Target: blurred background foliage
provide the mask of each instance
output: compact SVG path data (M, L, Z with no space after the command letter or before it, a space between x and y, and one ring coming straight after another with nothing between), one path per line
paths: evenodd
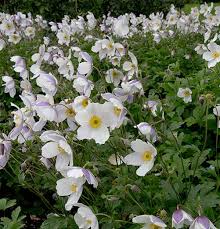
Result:
M100 17L101 15L106 14L110 11L114 16L118 16L125 13L129 12L133 12L137 15L142 14L148 15L153 12L161 11L166 12L169 10L171 4L173 4L178 8L184 7L184 5L189 4L202 3L206 1L198 0L37 0L0 0L0 11L9 13L13 14L19 11L25 13L31 12L34 15L41 14L46 20L60 21L63 17L63 15L70 15L71 17L75 17L78 15L83 15L89 11L93 12L96 17ZM209 0L205 2L219 2L214 0L210 1Z

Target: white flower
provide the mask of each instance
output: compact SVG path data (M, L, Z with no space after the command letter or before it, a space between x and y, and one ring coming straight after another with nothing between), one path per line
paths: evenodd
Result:
M98 221L95 215L91 210L90 208L82 204L79 203L74 205L79 207L76 214L74 215L74 219L76 223L80 229L86 229L90 228L93 229L97 229L99 228Z
M122 82L121 85L122 88L116 88L113 90L113 94L119 98L122 102L129 101L127 102L131 103L133 102L133 98L135 93L138 93L142 95L144 93L142 85L140 81L136 80L130 80L132 81Z
M14 66L13 64L14 71L20 73L20 77L23 79L27 79L29 74L26 68L26 64L24 59L22 57L18 56L13 56L9 59L13 62L15 62Z
M138 75L138 68L137 64L138 66L137 60L133 53L129 51L128 54L131 59L132 62L128 61L124 62L123 66L123 70L128 72L128 80L129 78L130 80L135 73L136 78Z
M109 113L111 110L112 116L112 123L110 127L111 131L112 130L116 128L119 128L122 124L125 118L127 111L125 107L123 105L121 101L115 98L110 98L108 103L105 103L106 106L108 106Z
M27 37L33 38L35 35L35 28L34 27L30 27L30 26L26 28L24 32Z
M120 63L121 57L119 57L115 56L111 58L110 61L111 62L113 66L120 66Z
M90 102L89 97L83 95L81 96L77 96L74 100L74 105L76 112L82 111L83 110L87 107Z
M4 20L1 25L0 28L0 29L4 31L5 35L10 35L14 33L15 31L15 27L13 22L8 20Z
M59 123L65 121L63 120L67 120L67 123L69 127L68 131L69 130L74 131L77 127L75 123L75 118L76 112L75 105L67 100L67 102L62 101L57 105L56 106L57 118L56 122Z
M158 104L160 104L156 101L151 100L149 101L146 102L146 105L143 106L146 107L148 110L149 108L151 112L154 117L157 117L157 114L158 110L162 111L160 110L162 110L162 106L160 109L158 109Z
M26 93L31 93L32 89L32 86L30 82L26 79L25 79L21 81L20 84L20 88L24 90L22 91Z
M187 213L183 210L181 209L177 209L177 210L173 212L172 219L172 227L175 227L176 229L183 228L185 223L186 226L187 225L191 225L194 219Z
M32 138L33 133L32 129L28 126L27 125L23 125L23 126L19 134L17 139L18 143L22 144L23 143L28 140L31 140Z
M213 7L213 3L211 3L210 7L206 2L205 4L201 4L200 7L200 13L203 14L204 14L205 17L208 13L210 13Z
M194 50L198 53L196 54L203 55L207 50L207 49L205 45L203 44L198 44Z
M39 68L41 64L44 58L45 60L48 54L49 53L45 52L45 50L46 46L44 44L39 46L39 50L38 53L33 54L31 58L34 63L35 61L37 66L38 64ZM34 71L31 72L34 73ZM32 68L33 70L33 67Z
M52 105L54 105L54 101L52 96L48 95L45 96L41 95L37 95L37 99L34 105L34 109L39 117L40 118L38 122L33 126L33 130L35 131L39 131L43 128L47 121L56 121L57 119L57 115L55 107Z
M151 142L152 140L152 142L156 142L157 138L157 135L154 128L152 126L145 122L142 122L138 124L137 127L141 134L145 135L147 140Z
M75 117L76 121L78 122L80 126L77 131L77 137L79 140L86 139L93 139L97 142L95 143L103 144L107 141L110 135L109 133L108 126L109 128L112 124L112 115L111 110L110 110L108 105L105 104L91 103L84 110L77 113Z
M60 140L55 142L53 141L51 141L45 144L42 148L42 156L45 158L49 159L55 157L56 157L56 164L55 166L58 171L65 169L68 165L72 166L73 164L73 154L71 148L64 138L64 140L61 138Z
M1 139L0 137L0 170L4 168L6 165L9 159L10 154L12 146L11 147L11 142L7 136L3 134L4 139Z
M214 67L219 61L220 63L220 46L215 43L209 43L207 47L208 47L209 51L204 52L203 55L203 60L204 58L207 62L208 60L208 66L209 68Z
M21 39L21 36L18 34L12 34L11 36L10 34L8 41L15 44L19 43Z
M74 77L74 67L72 61L68 58L64 57L60 57L55 60L55 62L58 66L59 67L58 70L59 73L69 80L72 80Z
M218 103L218 106L217 104L215 108L213 108L213 112L215 115L220 117L220 105Z
M69 32L64 31L60 31L57 33L58 43L62 45L63 44L67 45L68 46L69 46L70 40L70 36Z
M119 43L115 43L115 46L114 44L116 51L115 49L115 54L116 56L114 57L119 58L120 58L124 56L126 51L126 50L123 45Z
M162 220L155 216L151 215L139 215L141 216L137 216L132 219L133 223L145 224L143 225L145 226L141 229L163 229L167 227L167 226Z
M198 216L193 222L189 228L190 229L217 229L213 224L207 217L203 216Z
M145 176L147 172L149 172L152 168L154 164L155 158L156 154L157 156L157 151L155 147L152 144L141 141L143 140L138 139L136 140L131 142L131 148L135 151L124 158L124 162L128 165L141 166L137 169L136 174L139 176Z
M73 88L75 88L77 92L79 92L81 94L89 97L91 93L92 89L93 91L94 86L92 82L92 81L89 80L84 77L78 77L74 80L73 84Z
M36 82L39 87L41 87L42 92L43 92L50 95L54 96L56 94L57 90L57 85L58 83L56 77L51 74L52 73L47 73L41 72L38 77L37 76Z
M189 88L179 88L178 91L177 95L179 98L183 98L183 101L186 103L192 102L192 96L191 98L192 92Z
M99 56L100 60L101 60L107 56L112 57L114 56L115 52L115 45L112 39L102 39L104 40L100 40L96 41L95 45L92 47L92 51L96 53L99 53Z
M106 72L106 82L108 83L112 83L115 85L113 86L118 86L120 82L123 78L124 77L123 73L115 68L113 69L111 69Z
M121 16L117 19L114 20L113 29L116 35L121 36L119 37L124 37L128 35L129 31L129 22L128 18L124 15L122 16Z
M74 204L76 204L80 198L81 195L83 190L83 185L85 182L85 178L83 177L76 178L72 177L65 177L67 178L63 178L57 181L56 189L59 196L69 196L67 203L65 205L65 209L68 211L70 211Z
M67 170L64 170L61 172L63 176L68 177L73 177L77 178L81 177L85 177L86 181L95 188L97 188L98 184L98 181L97 180L90 170L84 168L73 166L75 167L68 167Z
M50 38L48 37L43 37L44 43L47 47L48 46L50 42Z
M5 90L4 91L5 93L9 93L10 97L14 97L16 93L15 84L15 83L12 77L8 76L4 76L3 75L2 80L6 83L2 85L5 86Z
M49 159L49 158L56 157L56 164L55 166L58 171L62 170L68 166L69 165L73 165L73 154L69 144L65 141L61 140L58 142L49 142L45 144L42 148L42 156Z
M89 76L92 71L92 59L90 55L88 53L84 52L80 52L80 55L84 61L80 63L79 64L78 69L77 69L79 74Z
M9 139L14 140L17 138L21 131L23 127L24 119L24 117L21 109L14 104L10 104L18 109L17 110L17 111L10 112L14 115L14 119L15 127L10 131L9 135Z
M95 27L97 23L97 21L94 16L93 13L89 12L88 13L86 16L86 17L88 21L87 23L88 27L89 30L93 30Z
M61 140L65 141L65 139L61 134L59 131L47 130L49 131L45 131L41 134L40 138L42 142L46 142L51 141L57 142Z
M219 104L217 105L213 108L213 112L216 116L220 117L220 105ZM220 121L218 121L218 128L220 128Z

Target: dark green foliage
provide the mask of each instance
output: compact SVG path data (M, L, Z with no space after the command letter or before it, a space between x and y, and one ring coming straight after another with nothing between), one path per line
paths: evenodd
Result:
M148 15L153 12L163 11L165 14L169 9L171 4L173 4L178 8L183 7L185 3L195 3L195 1L181 0L119 0L121 1L115 0L61 0L38 0L40 1L32 0L4 0L0 5L0 11L11 13L11 14L20 11L26 13L30 12L34 15L41 14L45 19L58 21L62 19L63 15L68 15L72 17L75 17L80 14L84 14L89 11L93 12L96 17L100 17L101 15L106 14L110 11L113 15L118 16L121 14L132 12L138 15L143 14Z

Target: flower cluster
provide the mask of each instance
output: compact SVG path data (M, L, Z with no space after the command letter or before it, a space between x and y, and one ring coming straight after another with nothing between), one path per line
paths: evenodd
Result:
M99 179L93 171L86 168L87 164L80 165L75 162L76 152L75 145L82 145L89 142L94 145L112 144L111 139L117 131L125 135L122 139L124 153L116 152L109 157L109 163L115 166L125 167L132 170L133 166L137 167L136 174L140 179L156 171L155 167L161 165L157 162L161 154L161 149L166 152L166 148L160 148L162 133L155 127L158 122L164 123L167 114L171 117L174 113L165 114L164 110L167 105L162 99L155 95L154 99L144 90L145 78L142 77L138 58L128 44L129 40L122 41L121 38L126 39L138 34L145 36L149 33L153 36L153 40L158 43L162 38L173 37L177 34L199 33L205 37L204 44L199 44L194 50L208 62L208 68L214 67L220 60L220 47L216 42L219 38L218 33L213 34L220 24L220 11L217 6L213 15L213 5L209 6L205 3L198 8L193 8L189 15L178 11L173 6L165 17L163 13L151 14L148 19L145 15L124 14L116 18L109 16L103 16L103 21L99 24L92 13L88 13L85 18L80 16L76 19L71 19L66 15L61 23L49 22L50 27L57 40L49 37L44 37L36 52L31 54L29 59L19 55L11 56L12 68L19 77L19 81L6 73L2 77L4 92L9 94L11 98L18 97L20 101L11 104L14 110L12 113L14 126L7 135L2 133L3 138L0 138L0 169L4 168L9 160L12 144L15 141L24 146L29 142L40 141L39 160L47 169L59 175L55 188L58 196L68 198L64 205L67 212L77 207L74 219L79 228L99 229L97 217L89 207L81 203L83 191L88 184L93 189L98 189ZM0 14L0 29L1 33L0 50L5 46L7 42L17 44L23 39L33 39L39 30L47 29L47 22L38 16L34 19L29 15L18 13L16 15ZM186 224L191 229L212 229L216 228L207 217L199 215L195 219L189 214L178 206L172 217L172 227L177 228L183 228ZM178 83L174 98L181 106L176 112L183 113L183 106L189 106L195 99L196 93L190 82ZM156 229L162 229L168 227L161 219L153 215L140 215L131 218L133 223L143 224L143 228ZM137 123L129 109L133 104L140 107L139 111L144 113L142 120ZM214 116L220 117L220 105L215 105L213 109ZM179 152L179 141L175 139L179 132L171 133ZM89 48L86 48L77 41L78 38L89 44ZM129 129L132 134L124 134L125 128ZM169 169L166 169L167 174L171 173ZM164 125L164 129L172 128ZM99 30L97 37L95 31ZM161 173L155 173L156 177Z

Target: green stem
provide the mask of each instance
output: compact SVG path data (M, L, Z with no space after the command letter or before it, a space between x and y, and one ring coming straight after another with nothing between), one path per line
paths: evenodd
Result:
M219 125L218 127L219 123L219 116L217 116L217 121L216 136L216 158L217 166L216 164L217 169L216 167L217 174L219 177L219 167L218 152L218 133Z
M176 195L177 198L180 202L180 198L179 195L174 186L170 180L171 179L168 179L169 182L171 187ZM170 178L168 169L164 161L163 160L162 156L160 156L161 161L167 174L168 178L169 178Z
M180 155L181 163L182 167L185 180L187 179L186 174L186 173L183 161L182 152L181 152L179 144L175 136L170 128L169 129L174 139L176 148ZM186 182L186 188L187 190L187 186L188 186Z
M145 212L143 208L137 201L137 199L136 201L134 197L133 197L129 191L126 192L130 198L134 203L138 205L138 206L144 214L144 212Z
M207 141L208 125L208 118L207 120L208 112L209 105L207 102L206 107L206 111L205 115L206 119L205 128L205 138L203 146L201 151L197 158L195 167L193 171L193 175L192 182L191 181L189 189L188 192L188 196L191 190L193 180L194 180L198 165L199 161L200 158L206 146Z

